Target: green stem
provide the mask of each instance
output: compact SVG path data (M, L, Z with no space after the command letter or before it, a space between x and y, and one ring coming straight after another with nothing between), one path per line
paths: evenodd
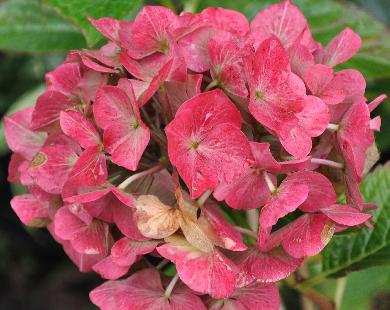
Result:
M214 80L208 84L204 91L205 92L206 92L219 85L219 81L218 80Z

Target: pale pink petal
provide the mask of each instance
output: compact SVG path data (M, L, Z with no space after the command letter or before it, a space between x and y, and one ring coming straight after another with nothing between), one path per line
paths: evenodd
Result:
M44 227L49 221L49 204L39 200L31 194L25 194L16 196L12 199L10 203L12 208L15 212L23 224L34 227Z
M361 224L370 219L373 215L359 212L360 211L351 206L335 204L323 209L322 207L321 212L328 216L332 220L339 224L347 226L353 226Z

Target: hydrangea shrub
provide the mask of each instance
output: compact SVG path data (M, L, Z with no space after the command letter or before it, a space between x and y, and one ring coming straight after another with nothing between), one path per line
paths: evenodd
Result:
M81 272L94 271L107 281L90 293L91 301L102 309L279 309L280 299L276 283L293 274L306 258L319 254L335 234L351 227L373 226L366 211L376 207L363 201L358 185L372 165L370 156L375 150L374 132L380 129L380 117L371 118L370 113L386 98L384 94L368 104L365 95L365 78L355 69L338 70L334 68L351 58L361 48L361 39L352 29L345 29L325 46L313 39L308 23L299 9L288 0L259 11L251 23L239 12L221 8L208 8L198 14L184 13L177 15L166 7L145 6L132 22L106 18L90 21L109 41L98 50L73 50L62 65L46 75L47 88L33 107L23 109L6 118L4 123L7 142L13 153L9 168L9 181L25 185L30 193L14 197L10 204L24 225L47 228ZM176 267L176 276L167 277L166 269Z

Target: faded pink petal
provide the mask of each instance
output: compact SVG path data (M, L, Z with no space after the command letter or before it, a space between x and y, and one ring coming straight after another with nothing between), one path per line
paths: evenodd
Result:
M112 41L117 42L119 41L119 34L120 26L121 22L119 20L112 18L107 17L101 18L96 20L89 16L88 15L88 19L96 29L106 37Z
M65 252L73 262L78 268L80 272L87 272L92 271L92 266L96 264L98 262L103 259L104 256L103 256L99 254L81 254L74 250L73 245L72 247L71 242L67 241L63 241L62 244Z
M55 91L60 92L69 97L73 97L74 98L78 97L79 93L78 85L82 77L81 66L79 63L72 62L68 63L65 63L56 68L55 70L45 75L46 83L48 91Z
M92 267L93 271L94 271L99 274L102 278L111 280L115 280L123 276L128 272L129 268L129 266L121 266L117 264L113 261L111 256L108 256L98 262Z

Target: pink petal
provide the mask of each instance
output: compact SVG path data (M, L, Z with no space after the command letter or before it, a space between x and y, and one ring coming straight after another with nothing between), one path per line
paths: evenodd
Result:
M69 241L64 241L62 244L65 252L73 262L78 268L80 272L87 272L92 271L92 266L96 264L98 262L103 259L103 256L99 254L81 254L76 251L75 251L73 247Z
M235 287L235 276L238 270L235 265L216 249L211 253L206 253L196 249L187 242L184 238L178 237L170 237L170 242L158 247L157 250L162 256L170 260L175 264L181 280L193 290L202 293L206 293L210 295L214 298L221 298L228 297L233 291Z
M99 274L102 278L111 280L115 280L125 275L129 270L129 266L121 266L117 264L113 261L111 256L108 256L98 262L92 267L93 271L94 271Z
M170 120L175 116L176 112L181 105L187 100L192 98L201 93L200 89L203 75L199 74L188 74L186 82L170 81L166 81L164 84L164 91L160 90L159 94L159 98L162 106L165 112L169 117Z
M54 222L55 224L55 234L65 240L69 240L76 251L82 254L100 254L104 255L107 253L108 249L109 236L108 225L100 221L95 220L89 225L88 225L71 213L67 207L62 207L56 213Z
M242 36L246 35L249 31L249 26L247 18L241 13L233 10L221 8L215 8L211 7L204 10L199 14L199 18L206 23L210 25L219 30L223 30L231 33L238 36Z
M158 51L164 53L168 43L168 32L170 25L176 21L177 17L170 9L160 6L145 6L137 16L132 25L131 32L132 43L138 51L135 55L131 54L133 58L139 59L152 54ZM132 52L132 47L127 52Z
M170 310L175 309L192 310L194 309L205 310L206 308L200 298L187 290L181 291L174 289L169 298L164 297L164 289L161 282L160 275L157 270L153 268L149 268L137 272L125 280L117 281L109 281L96 288L90 293L90 297L93 303L103 310L126 310L130 309L139 310L145 309L152 310Z
M210 62L207 49L208 43L210 39L216 32L213 28L209 27L201 27L180 39L178 43L179 48L184 57L187 67L191 70L195 72L202 72L206 71L210 69Z
M271 250L271 251L264 253L255 248L253 248L237 256L234 260L242 271L253 276L261 282L275 282L286 278L298 268L304 259L291 257L282 248L278 247Z
M165 129L168 139L168 153L172 164L177 168L179 173L186 183L190 190L192 198L200 196L205 190L215 188L218 182L229 183L240 175L251 157L249 144L245 136L240 130L241 120L240 113L231 101L220 90L216 90L201 94L189 100L179 108L174 119Z
M322 59L322 63L327 65L333 67L348 60L354 55L355 55L360 48L362 43L360 36L358 35L349 28L345 28L343 31L334 38L332 40L327 46L324 51L324 54Z
M100 151L100 147L98 144L87 149L82 153L72 169L69 175L69 181L74 184L78 184L88 186L100 185L106 181L108 176L105 154Z
M297 93L296 80L291 79L291 75L289 69L289 61L286 52L281 44L276 37L271 37L270 39L264 40L257 50L253 58L246 61L245 66L246 74L250 88L250 97L249 110L256 120L273 131L278 133L286 131L297 122L293 114L302 110L303 106L303 101L300 94Z
M23 194L25 195L20 195L16 196L12 199L10 203L12 208L15 212L23 224L31 226L36 227L46 226L49 220L49 208L48 204L38 200L37 198L32 195L28 194Z
M253 20L251 24L251 29L257 31L257 36L260 37L259 42L260 44L261 39L265 39L273 35L277 36L286 48L290 47L307 27L307 22L302 12L291 2L287 0L277 4L272 5L258 13Z
M290 181L294 181L299 182L308 186L309 192L306 200L299 207L302 211L307 212L314 212L319 210L323 208L327 208L335 203L337 199L336 193L331 182L323 175L317 172L311 171L299 171L289 176Z
M116 41L117 42L119 41L119 37L120 21L116 19L107 17L101 18L96 20L89 16L88 15L88 19L96 29L100 32L106 37L112 41Z
M233 36L226 33L221 33L213 37L208 44L208 50L212 67L211 74L213 79L218 81L222 88L234 95L244 97L248 96L248 91L245 84L246 84L243 67L241 47Z
M309 191L309 187L305 184L292 178L295 174L291 174L286 177L275 193L266 204L261 211L260 217L259 221L261 226L267 227L271 227L276 224L279 219L283 217L287 214L295 210L307 199Z
M305 214L287 226L283 227L287 233L281 237L281 243L286 252L292 256L298 258L317 255L327 244L330 240L335 230L335 225L329 221L328 217L322 214ZM278 234L277 230L276 234Z
M78 85L82 77L81 69L81 65L78 63L73 62L69 63L65 63L56 68L55 70L45 75L46 83L48 91L55 91L60 92L67 96L76 97L79 95L78 90Z
M60 122L62 131L67 135L73 138L79 143L81 147L86 148L92 147L98 145L100 142L100 136L91 120L87 119L84 115L78 112L72 111L67 112L63 111L60 114Z
M75 152L64 145L50 145L42 148L39 153L37 153L30 164L29 173L38 186L39 186L44 190L50 193L57 194L61 193L64 184L67 180L71 170L78 158Z
M131 170L136 170L140 159L145 149L149 142L150 136L149 130L141 120L138 109L136 105L134 95L130 99L122 89L110 86L99 88L96 95L96 99L94 105L94 114L98 125L105 130L103 137L105 148L112 156L112 161L117 164Z
M145 238L140 232L137 227L135 219L134 211L127 206L117 201L113 206L113 213L114 221L120 231L127 237L134 240L145 240Z
M358 225L363 223L372 217L372 215L359 212L356 208L346 205L335 204L325 208L321 209L321 212L337 223L343 225L349 226L353 226Z
M202 228L207 228L203 230L213 242L217 245L229 250L234 251L242 251L247 249L247 246L243 243L241 234L233 227L226 221L222 213L219 209L219 206L214 204L208 203L210 204L206 204L202 211L204 212L198 221ZM204 226L201 224L204 223Z
M287 51L292 72L293 72L298 75L298 76L303 77L305 73L310 67L314 65L314 58L312 54L309 49L305 46L301 44L297 43L294 43Z
M61 111L70 110L74 109L77 104L69 100L67 96L60 92L56 91L47 91L40 95L37 100L32 114L32 128L37 129L47 127L51 125L55 125L59 120Z
M9 147L12 151L20 154L27 159L32 159L33 157L39 150L44 143L45 142L46 134L42 132L36 132L31 129L31 120L33 109L32 107L28 107L15 113L10 116L4 116L4 122L5 136L7 143Z
M111 249L111 258L114 263L120 266L130 266L136 261L137 257L151 252L155 249L159 242L153 241L138 241L132 240L126 237L124 237L116 242Z

